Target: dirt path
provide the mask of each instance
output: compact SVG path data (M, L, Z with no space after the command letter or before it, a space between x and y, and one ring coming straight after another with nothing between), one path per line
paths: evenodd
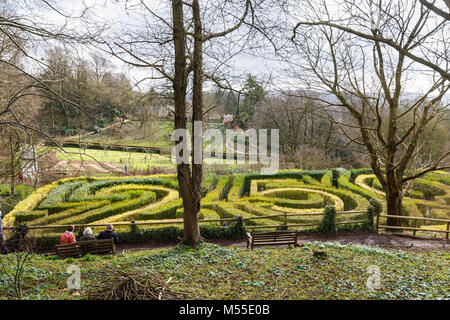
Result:
M336 241L343 244L355 243L356 244L374 245L388 249L398 249L402 250L427 252L432 251L450 251L450 242L443 239L426 239L387 234L378 234L367 232L343 232L334 236L326 236L318 234L300 234L298 241L299 245L310 243L316 241ZM129 243L117 245L117 253L128 252L133 252L145 250L168 248L172 247L178 244L177 242L150 242L146 243L131 244ZM204 239L207 241L222 246L228 246L246 248L246 240L212 240ZM38 253L45 254L54 254L51 250L46 250ZM285 245L273 246L279 248L285 248Z
M325 236L318 234L299 235L298 244L304 244L316 241L336 241L345 244L352 243L356 243L368 245L375 245L389 249L395 249L421 251L432 251L439 250L450 251L450 242L442 239L422 239L396 235L384 234L378 234L367 232L348 232L333 236ZM129 252L160 248L168 248L178 244L175 242L163 242L165 243L151 242L153 243L131 244L121 244L118 248L118 252L128 251ZM212 240L211 242L221 246L246 247L246 241L238 240ZM282 248L286 246L275 246Z

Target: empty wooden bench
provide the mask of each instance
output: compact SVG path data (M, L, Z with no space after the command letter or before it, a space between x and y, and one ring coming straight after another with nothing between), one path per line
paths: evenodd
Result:
M115 254L115 247L114 240L112 237L111 239L101 240L97 240L81 241L69 244L56 246L56 252L59 257L77 257L85 255L89 253L93 254L108 253Z
M257 232L247 233L247 248L251 247L252 250L254 246L260 245L264 246L265 245L293 245L296 247L298 246L297 241L297 231L274 231L272 232Z

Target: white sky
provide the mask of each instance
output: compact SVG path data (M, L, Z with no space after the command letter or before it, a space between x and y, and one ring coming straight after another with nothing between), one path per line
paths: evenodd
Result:
M130 9L137 0L132 1L92 0L59 0L55 1L50 1L61 11L72 16L78 16L81 10L87 5L90 9L86 17L91 23L95 21L99 23L111 26L110 32L114 32L126 25L130 26L134 24L137 28L142 22L137 19L136 15L129 15L125 9L125 2ZM279 77L276 86L289 86L296 83L295 80L286 78L281 70L286 69L286 65L279 62L269 47L264 55L259 55L238 54L229 62L234 73L239 74L251 73L261 79L271 75L272 78ZM87 27L82 21L76 19L71 19L67 20L53 10L41 10L38 12L34 11L33 15L37 16L41 21L48 21L55 24L61 24L68 21L70 27L82 29ZM119 60L111 57L107 57L112 61L116 72L122 72L129 76L132 80L137 81L147 76L149 72L145 69L130 68ZM414 92L424 91L428 86L428 81L422 75L410 79L407 84L407 91ZM153 9L160 10L166 8L170 9L170 2L167 0L149 0L144 2ZM333 7L339 0L327 1ZM289 29L289 34L285 34L288 39L292 34Z

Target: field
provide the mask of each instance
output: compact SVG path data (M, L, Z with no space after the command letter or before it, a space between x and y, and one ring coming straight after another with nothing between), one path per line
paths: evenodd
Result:
M271 176L256 174L217 175L213 173L205 174L203 188L203 195L200 219L219 219L243 217L248 228L264 228L269 229L281 228L286 224L311 225L305 229L317 227L323 215L307 213L322 212L326 205L334 205L338 213L335 221L341 225L350 227L365 223L370 199L374 199L378 207L384 206L383 194L380 190L378 182L367 168L349 171L342 171L338 180L338 187L333 187L331 182L332 174L330 170L303 171L299 170L283 171ZM16 221L32 225L105 224L131 221L159 223L145 228L153 228L169 226L163 222L182 222L183 212L182 203L179 197L176 175L155 175L149 176L102 177L84 177L61 179L38 189L14 208L4 219L5 225L11 225ZM417 181L404 200L404 215L441 218L450 219L450 199L449 174L442 172L434 172ZM204 225L212 227L220 227L219 222L208 222ZM283 213L303 215L283 217ZM339 214L343 211L356 211L350 214ZM442 228L446 226L437 225L433 228ZM260 217L269 215L273 217Z
M172 277L170 289L175 292L184 294L187 299L386 299L450 299L448 288L449 255L446 251L427 252L401 251L363 245L344 245L332 242L314 242L300 248L290 249L263 248L249 251L243 248L221 247L210 244L201 244L196 251L182 246L166 249L159 249L103 256L87 255L79 259L59 259L54 256L45 256L33 255L23 275L23 294L26 299L86 299L90 288L103 282L98 272L110 268L127 272L133 270L149 272L165 280ZM67 290L66 282L70 274L67 268L72 265L79 265L81 273L81 289L76 291ZM380 269L381 290L369 290L366 285L374 265ZM0 299L14 298L12 288L8 286L0 274ZM313 256L313 250L326 250L326 258L317 258ZM15 253L4 257L13 264Z

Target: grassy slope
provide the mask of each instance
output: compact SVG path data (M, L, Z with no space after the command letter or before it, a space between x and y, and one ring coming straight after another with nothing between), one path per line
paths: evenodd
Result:
M124 270L135 268L160 274L164 278L173 277L175 281L171 290L187 293L190 299L398 299L450 299L448 287L449 267L449 252L405 252L358 245L341 245L334 243L312 243L302 248L288 249L261 248L252 251L241 248L221 247L209 244L203 244L195 251L186 247L150 250L104 257L87 255L83 258L62 260L54 257L33 256L30 267L25 271L24 280L25 296L29 299L86 299L86 291L90 284L100 281L96 277L96 271L111 266ZM80 295L73 295L66 288L66 282L69 275L65 273L68 266L73 264L80 266L82 275ZM382 290L371 291L365 286L369 275L367 268L371 265L379 266L382 276ZM11 297L11 292L4 278L0 274L0 299ZM327 259L319 259L312 257L312 249L326 249ZM14 255L9 255L4 259L12 259Z

